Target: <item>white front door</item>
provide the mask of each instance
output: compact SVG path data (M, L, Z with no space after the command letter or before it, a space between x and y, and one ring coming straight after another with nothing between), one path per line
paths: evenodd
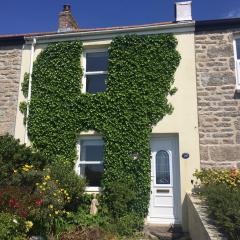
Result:
M151 145L152 156L151 163L151 194L148 221L150 223L167 224L180 223L180 186L179 167L178 146L177 137L172 136L170 137L166 137L152 138Z

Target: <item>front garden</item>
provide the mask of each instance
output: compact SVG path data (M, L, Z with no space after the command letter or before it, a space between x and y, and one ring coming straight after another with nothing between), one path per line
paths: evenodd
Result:
M224 235L230 240L240 240L240 172L236 167L232 167L232 169L204 169L200 171L196 171L195 176L197 177L198 181L195 189L196 193L200 195L204 203L206 204L209 216L215 223L215 224Z
M127 235L127 239L134 239L138 237L143 224L142 220L133 213L122 215L120 209L124 212L130 203L135 200L136 196L131 189L131 183L127 186L123 186L120 182L115 184L115 190L108 195L108 199L114 202L113 208L110 212L108 207L104 204L104 194L97 196L99 204L97 215L90 214L90 207L93 196L88 194L84 194L85 180L76 174L69 163L68 159L63 158L59 158L50 163L41 153L35 151L29 147L19 144L19 141L8 135L0 137L0 240L21 240L28 239L32 236L40 236L44 239L60 239L64 240L73 239L84 239L88 240L107 239L124 239Z

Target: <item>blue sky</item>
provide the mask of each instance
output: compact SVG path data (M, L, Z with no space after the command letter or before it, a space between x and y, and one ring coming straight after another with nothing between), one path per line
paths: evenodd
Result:
M72 12L80 27L85 28L103 27L112 26L132 25L148 23L154 23L164 21L170 21L174 20L174 0L34 0L3 0L1 3L0 26L0 34L8 34L23 33L53 31L57 30L58 13L62 8L63 4L70 4L72 8ZM240 0L193 0L193 19L214 19L240 17Z

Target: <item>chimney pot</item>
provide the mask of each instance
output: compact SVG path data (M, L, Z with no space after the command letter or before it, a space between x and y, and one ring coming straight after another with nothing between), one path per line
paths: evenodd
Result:
M63 7L63 11L66 12L67 11L71 11L71 6L67 4L66 3Z
M182 2L176 2L175 5L175 14L176 20L177 22L192 21L192 1L186 1Z

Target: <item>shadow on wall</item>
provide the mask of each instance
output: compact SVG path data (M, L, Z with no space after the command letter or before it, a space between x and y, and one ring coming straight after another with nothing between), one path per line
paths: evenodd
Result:
M234 95L234 99L240 99L240 92L235 91Z

